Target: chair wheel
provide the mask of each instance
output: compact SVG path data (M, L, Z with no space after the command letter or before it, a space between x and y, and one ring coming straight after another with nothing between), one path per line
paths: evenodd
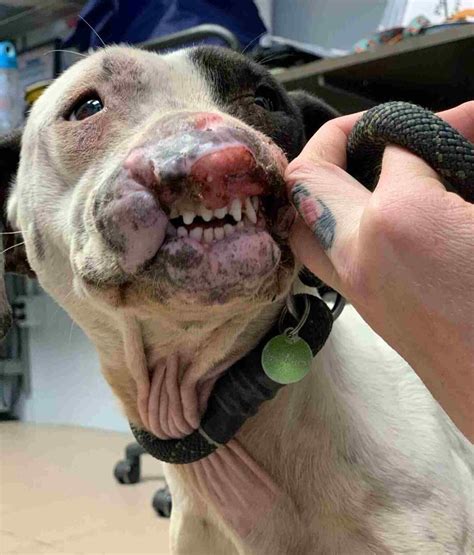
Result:
M158 515L164 518L170 518L172 507L172 500L170 492L167 486L156 492L154 496L152 501L152 505L154 509Z
M138 457L135 462L128 459L119 461L115 466L114 471L114 475L118 482L122 484L134 484L140 481L140 462Z

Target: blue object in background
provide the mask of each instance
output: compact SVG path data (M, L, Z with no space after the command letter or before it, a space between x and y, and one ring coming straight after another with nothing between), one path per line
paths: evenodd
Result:
M165 36L201 24L217 24L223 26L236 35L243 48L266 31L253 0L90 0L83 9L81 15L106 44L113 43L139 43L152 38ZM76 29L65 41L65 46L76 46L82 51L103 45L100 40L83 20L79 20ZM205 42L217 43L215 38Z
M17 61L16 51L13 43L9 41L4 41L0 43L0 134L7 133L20 125L22 120L22 109L21 94Z
M15 48L12 42L8 41L0 42L0 69L17 69L17 60Z

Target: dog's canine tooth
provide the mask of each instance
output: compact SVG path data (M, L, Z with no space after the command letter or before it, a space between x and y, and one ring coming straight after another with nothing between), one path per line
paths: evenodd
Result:
M188 210L184 210L182 214L183 220L186 225L188 225L192 223L196 215L194 212Z
M199 241L201 241L203 234L203 228L201 227L196 227L189 231L189 237L195 239Z
M256 196L252 196L251 199L252 204L256 212L257 210L258 212L259 204L259 198Z
M223 239L225 235L224 228L222 227L217 227L215 228L214 229L214 235L216 240L221 240Z
M214 210L214 216L219 219L223 219L228 212L228 208L226 207L222 207L224 208L221 208Z
M253 205L251 199L247 197L245 201L245 208L246 214L248 218L253 224L257 224L257 215Z
M214 232L213 228L209 228L205 229L203 234L204 238L204 242L209 243L211 243L214 239Z
M174 205L171 209L169 218L172 219L177 218L179 215L177 208Z
M203 206L200 209L200 214L203 219L205 222L209 222L212 219L213 215L213 211L208 209Z
M177 230L177 233L179 237L186 237L188 236L188 232L183 226L179 226Z
M233 234L235 230L234 228L235 227L230 224L225 224L223 227L225 236L227 237Z
M234 199L232 202L229 212L238 223L241 220L242 216L242 203L240 199Z

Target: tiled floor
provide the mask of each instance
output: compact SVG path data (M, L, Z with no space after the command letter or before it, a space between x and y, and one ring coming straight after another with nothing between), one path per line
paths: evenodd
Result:
M133 439L126 434L65 426L48 426L19 423L0 422L0 554L14 553L26 555L39 554L145 554L168 555L168 521L157 516L151 506L152 495L162 485L160 464L149 456L143 457L142 471L143 481L134 485L119 485L113 476L114 465L123 455L124 447Z

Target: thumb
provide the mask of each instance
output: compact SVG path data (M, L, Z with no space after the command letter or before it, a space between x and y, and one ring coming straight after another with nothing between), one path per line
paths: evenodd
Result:
M295 223L290 234L290 244L297 258L311 271L328 284L343 293L339 277L345 275L355 253L359 224L363 212L370 198L370 192L365 189L347 173L331 163L313 161L295 165L287 176L288 181L295 183L290 192L290 197L300 217Z

